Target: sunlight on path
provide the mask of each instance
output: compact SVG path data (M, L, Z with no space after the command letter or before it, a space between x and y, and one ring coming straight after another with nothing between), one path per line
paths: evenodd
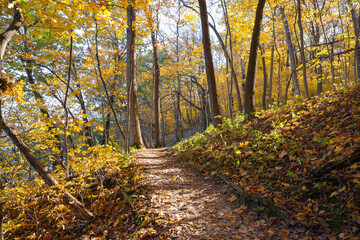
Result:
M244 226L236 208L242 207L229 201L230 196L227 191L226 187L215 184L211 181L204 180L202 176L187 167L185 163L181 163L171 158L166 156L166 149L146 149L137 151L135 156L140 164L144 164L145 182L151 185L151 210L160 217L159 223L166 226L165 231L171 232L171 239L246 239L250 236L244 237L244 233L249 234L249 226Z

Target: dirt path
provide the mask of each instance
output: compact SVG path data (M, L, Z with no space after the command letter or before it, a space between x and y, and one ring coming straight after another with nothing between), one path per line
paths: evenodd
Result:
M150 191L151 201L150 209L160 217L159 223L166 226L162 234L171 236L171 239L256 239L261 222L254 220L254 224L249 225L242 221L242 213L245 207L235 203L235 197L230 192L227 187L213 181L204 179L201 175L188 167L185 163L177 161L166 154L166 149L145 149L136 152L135 156L138 162L144 165L144 181L151 185Z

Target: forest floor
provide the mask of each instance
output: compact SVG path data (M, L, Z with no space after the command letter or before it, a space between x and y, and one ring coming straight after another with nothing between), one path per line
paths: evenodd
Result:
M203 176L196 170L189 167L187 163L175 158L169 153L167 148L160 149L146 149L138 150L134 155L138 163L144 166L143 172L144 183L149 185L148 196L150 196L149 206L143 206L149 211L151 215L156 216L156 223L162 228L155 234L147 238L170 239L264 239L275 234L274 230L269 229L266 219L258 216L253 212L247 210L245 206L236 201L237 197L233 193L227 186ZM147 237L140 233L139 238ZM282 229L285 234L289 231Z

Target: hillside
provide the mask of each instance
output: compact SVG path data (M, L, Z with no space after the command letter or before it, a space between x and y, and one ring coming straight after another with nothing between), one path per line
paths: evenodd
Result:
M310 100L296 103L262 113L249 122L245 122L243 116L239 116L231 123L228 119L217 129L209 127L204 134L198 134L174 147L175 154L180 158L184 159L203 173L214 178L220 178L238 186L247 203L259 202L255 207L260 215L271 210L270 217L274 230L279 229L286 223L288 228L283 233L283 237L308 236L336 236L343 238L359 237L360 216L359 212L360 204L359 198L360 182L359 164L360 144L360 86L356 86L350 89L345 89L315 97Z

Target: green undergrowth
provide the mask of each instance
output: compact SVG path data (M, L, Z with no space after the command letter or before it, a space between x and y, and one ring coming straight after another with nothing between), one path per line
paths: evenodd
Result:
M126 156L118 152L112 147L97 146L88 149L86 152L82 152L82 157L73 157L71 163L73 175L69 178L65 177L64 173L60 168L52 174L59 183L59 187L49 187L37 176L30 182L23 177L15 185L9 182L1 192L1 199L6 201L4 212L4 231L5 239L109 239L127 239L137 235L139 231L144 235L151 233L155 223L144 208L146 198L143 194L146 190L140 179L142 169ZM68 191L87 207L93 213L94 218L90 220L82 220L72 207L64 201L64 196L59 189L64 189ZM21 175L24 171L21 167L13 168L4 161L1 166L3 176L12 176Z
M349 159L360 150L360 85L349 89L343 89L332 93L328 92L319 97L314 97L310 100L295 103L280 108L259 113L253 120L246 122L243 116L237 116L232 122L228 119L224 120L223 124L217 128L210 126L206 131L180 143L174 147L175 154L207 175L214 176L218 172L242 188L249 194L262 197L271 201L290 219L292 224L296 226L301 226L316 234L340 234L344 237L359 234L360 214L360 184L359 159L319 175L315 173L331 163Z

